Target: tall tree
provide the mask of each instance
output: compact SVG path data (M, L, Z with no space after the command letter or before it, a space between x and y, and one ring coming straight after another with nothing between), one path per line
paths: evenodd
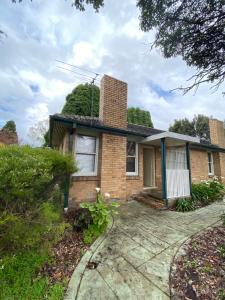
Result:
M16 129L16 125L14 121L12 120L8 121L7 121L5 125L4 125L2 129L5 130L6 130L12 133L17 134Z
M148 127L152 127L153 129L153 124L151 118L150 112L148 111L142 110L139 108L132 107L128 108L128 123L129 123L146 126Z
M169 131L175 132L177 133L184 134L196 137L198 137L202 140L209 141L210 139L209 122L209 118L206 116L200 114L194 116L193 120L189 121L187 118L176 120L175 119L174 124L169 127Z
M225 78L225 19L224 0L188 0L174 0L170 1L166 0L138 0L137 5L140 10L141 30L146 31L156 29L154 46L159 47L166 58L182 55L183 60L189 65L197 68L197 72L193 77L195 83L184 89L184 93L204 82L214 82L218 87Z
M87 84L81 84L75 87L72 93L68 94L66 98L66 102L62 110L63 115L64 114L71 114L87 116L92 116L97 117L99 113L99 103L100 91L99 87L96 86L91 84L85 83Z

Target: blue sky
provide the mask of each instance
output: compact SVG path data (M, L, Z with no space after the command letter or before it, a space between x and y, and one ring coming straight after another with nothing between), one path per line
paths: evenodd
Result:
M60 112L65 100L66 95L78 84L88 79L58 68L56 59L60 60L103 74L108 74L128 82L129 106L137 106L150 111L156 128L167 129L169 125L175 118L192 117L196 114L201 113L224 120L225 99L222 95L224 85L214 94L210 89L210 85L204 84L196 93L192 92L184 96L177 91L170 94L170 90L187 84L186 80L196 71L186 66L180 58L164 59L158 49L150 50L150 44L154 38L154 32L143 33L139 28L138 11L134 0L121 1L117 0L106 0L103 8L96 14L90 6L85 12L80 12L71 6L70 0L65 1L61 0L48 1L44 0L24 1L19 4L14 4L7 0L0 0L0 29L7 33L7 37L3 37L0 43L0 127L9 119L15 120L20 138L24 143L31 141L28 135L31 127L44 120L48 119L49 114ZM88 76L92 73L84 73Z

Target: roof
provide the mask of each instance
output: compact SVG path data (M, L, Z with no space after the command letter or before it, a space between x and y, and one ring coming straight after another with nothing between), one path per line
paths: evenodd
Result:
M111 127L107 125L104 124L99 118L87 116L70 115L60 114L56 114L51 116L50 117L54 120L56 120L64 122L68 122L72 123L89 127L97 128L102 129L107 129L110 131L114 132L118 131L118 133L136 135L143 137L145 137L164 132L165 131L140 125L132 124L128 124L126 129L120 128Z
M92 128L106 132L121 135L134 135L145 138L155 135L166 133L166 131L135 124L127 124L127 129L111 127L103 123L100 119L96 117L84 116L73 115L61 114L55 114L50 117L50 139L51 143L53 138L54 140L54 135L58 135L58 139L63 133L62 126L59 125L59 123L63 123L63 124L72 127L70 128L81 127ZM225 152L225 149L201 140L200 143L198 141L197 143L192 141L192 148L199 148L207 150ZM53 126L52 122L56 122L55 126L56 128L55 133L53 130Z

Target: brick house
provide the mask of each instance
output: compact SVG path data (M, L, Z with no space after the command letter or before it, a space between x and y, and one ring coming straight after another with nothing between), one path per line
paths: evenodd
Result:
M18 144L18 139L17 134L10 131L6 129L0 129L0 144L7 145Z
M144 190L149 192L154 197L164 199L165 206L171 203L173 199L191 196L191 183L210 178L215 175L224 180L225 176L225 135L222 121L211 119L209 123L210 128L211 144L202 143L198 138L127 123L127 84L104 74L101 81L99 118L57 114L50 116L50 137L51 147L58 149L64 153L69 152L73 153L78 164L79 171L72 176L69 194L69 204L73 205L85 200L93 200L96 194L95 188L100 186L102 193L109 192L112 198L117 198L123 201Z

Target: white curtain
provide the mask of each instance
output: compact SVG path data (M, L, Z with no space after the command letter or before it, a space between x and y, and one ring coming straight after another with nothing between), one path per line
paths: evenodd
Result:
M190 196L189 170L187 168L187 161L186 150L187 149L183 148L178 147L180 148L172 148L167 150L166 168L167 182L167 198L185 197Z

